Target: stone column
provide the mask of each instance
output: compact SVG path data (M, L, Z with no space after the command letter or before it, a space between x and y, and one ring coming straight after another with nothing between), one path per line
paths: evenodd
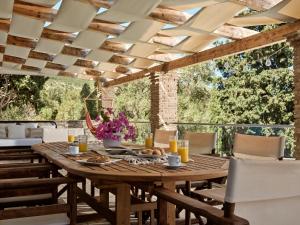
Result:
M296 35L291 35L288 39L288 40L293 48L293 53L294 59L293 63L294 71L294 124L295 128L294 132L295 148L294 156L298 161L300 158L300 35L298 34L294 34Z
M101 87L101 100L102 108L113 108L113 102L115 95L115 88L113 87Z
M151 83L150 87L151 95L151 110L150 114L151 128L152 133L157 129L163 127L170 130L176 129L177 125L165 125L168 123L173 123L177 122L177 102L178 104L177 93L178 75L175 71L171 71L167 73L161 73L163 72L152 74L150 77Z

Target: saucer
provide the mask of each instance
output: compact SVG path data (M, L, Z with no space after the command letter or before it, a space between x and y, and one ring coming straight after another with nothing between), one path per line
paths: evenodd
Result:
M176 166L172 166L167 163L162 164L168 169L174 169L172 170L180 168L185 166L185 165L181 163L181 164Z

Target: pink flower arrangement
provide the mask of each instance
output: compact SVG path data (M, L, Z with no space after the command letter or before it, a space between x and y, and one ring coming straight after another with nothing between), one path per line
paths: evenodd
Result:
M126 141L130 139L134 141L136 136L135 127L132 125L130 125L128 120L124 112L116 113L114 112L112 108L108 108L105 110L101 110L99 116L97 116L96 121L99 122L99 123L96 129L96 137L100 140L107 139L111 139L117 141L118 141L123 137Z

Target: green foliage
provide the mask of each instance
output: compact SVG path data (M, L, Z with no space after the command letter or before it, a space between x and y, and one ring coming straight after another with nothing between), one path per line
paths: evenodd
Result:
M143 79L123 85L117 88L116 93L114 104L114 108L118 111L124 111L129 119L129 120L142 121L149 121L150 109L150 83L149 79Z
M210 97L210 88L209 86L212 80L214 73L211 63L205 63L203 64L199 64L178 70L178 73L181 74L178 84L178 120L186 122L195 122L193 121L202 122L206 122L209 118L209 113L207 109Z
M84 106L83 103L82 97L84 94L83 87L86 91L88 89L87 87L89 84L82 80L75 82L69 78L62 79L60 78L58 79L52 78L45 84L44 88L41 93L41 100L44 104L39 113L39 119L66 120L76 120L82 118L82 110ZM89 85L89 89L91 88Z
M90 114L91 118L96 118L96 117L98 114L98 109L99 101L97 96L97 92L94 87L94 89L92 89L90 85L86 83L85 82L80 93L80 97L82 101L84 107L86 107L88 111ZM81 112L81 119L84 119L85 117L85 108L84 108L83 108ZM86 98L86 102L85 100Z

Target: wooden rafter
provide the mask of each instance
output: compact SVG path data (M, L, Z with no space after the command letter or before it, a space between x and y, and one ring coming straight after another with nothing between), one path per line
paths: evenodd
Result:
M237 3L242 4L252 9L254 9L258 11L260 11L264 10L269 9L277 4L284 0L230 0Z
M274 44L286 40L286 36L299 30L300 30L300 19L297 22L280 26L280 27L254 35L249 37L216 47L188 56L160 65L153 67L131 75L110 81L107 82L103 85L108 86L112 86L117 85L138 79L143 78L151 73L156 72L164 71L164 72L175 69L183 67L217 58L242 52Z

